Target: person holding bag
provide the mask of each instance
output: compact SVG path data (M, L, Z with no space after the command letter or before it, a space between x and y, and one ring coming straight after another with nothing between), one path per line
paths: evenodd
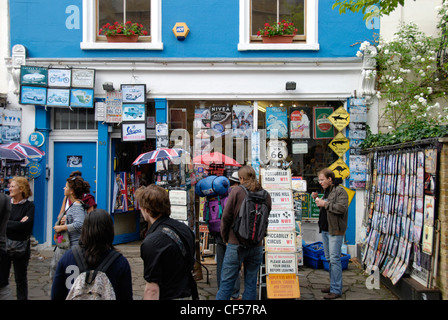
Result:
M78 244L86 212L81 199L87 188L86 183L80 176L73 176L75 177L68 178L64 190L64 195L69 199L71 204L63 214L53 228L56 235L56 246L50 268L50 278L53 279L58 262L64 253L70 248Z
M6 260L4 264L5 268L1 269L4 274L0 275L2 279L8 278L10 270L11 264L14 266L14 273L16 285L17 300L28 300L28 293L27 270L30 257L30 237L32 232L34 221L34 213L35 211L34 202L28 200L32 193L28 180L26 178L16 176L11 179L9 188L11 200L11 211L7 226L7 251Z

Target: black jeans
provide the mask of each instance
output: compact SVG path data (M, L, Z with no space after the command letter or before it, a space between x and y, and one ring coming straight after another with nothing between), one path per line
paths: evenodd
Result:
M28 291L27 270L30 257L30 247L28 241L27 251L22 255L17 257L13 257L8 254L2 257L1 262L1 267L0 282L4 285L2 286L9 284L9 279L8 281L11 265L13 263L14 271L14 276L16 284L17 300L28 300Z

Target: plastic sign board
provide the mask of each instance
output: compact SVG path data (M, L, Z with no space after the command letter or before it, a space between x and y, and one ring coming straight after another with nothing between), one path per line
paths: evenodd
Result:
M261 177L262 177L261 181L263 188L268 189L287 189L291 188L291 171L289 168L286 170L275 168L271 169L261 169Z
M349 124L350 120L350 115L345 109L342 105L332 113L328 118L335 128L339 131L341 131Z
M340 131L329 144L329 147L340 157L341 157L348 151L350 147L350 143L349 139L344 136Z
M267 274L267 299L296 299L300 298L300 292L299 279L296 274Z
M295 218L294 211L292 210L280 210L276 211L272 209L269 215L269 219L268 230L277 231L288 231L295 230Z
M279 231L269 231L266 236L265 240L266 252L272 253L283 252L287 252L292 253L296 251L295 233L293 231L289 232Z
M297 274L297 258L295 253L266 253L266 260L267 274Z
M267 155L270 161L281 161L286 160L286 159L288 155L287 143L285 141L273 139L268 142L267 151Z
M290 189L266 189L269 193L271 197L272 202L272 206L271 210L292 210L293 208L293 199L292 190Z
M350 171L348 166L347 165L342 159L343 158L340 158L327 168L329 168L331 170L335 173L335 177L344 179L348 177L350 175Z

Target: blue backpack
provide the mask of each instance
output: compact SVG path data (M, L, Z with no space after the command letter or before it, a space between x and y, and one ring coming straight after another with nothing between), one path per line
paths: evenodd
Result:
M223 194L212 197L208 197L204 206L204 220L207 222L210 234L215 236L220 234L220 229L221 221L223 210L227 201L228 197L227 193Z

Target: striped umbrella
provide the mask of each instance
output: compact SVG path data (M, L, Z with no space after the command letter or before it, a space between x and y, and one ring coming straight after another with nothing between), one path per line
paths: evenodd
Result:
M185 151L181 149L164 148L160 148L158 149L144 153L138 156L133 163L133 165L137 165L153 163L159 161L168 160L172 160L172 159L181 157L184 152L185 154Z
M32 159L39 159L43 157L46 153L33 146L21 143L13 142L15 143L4 144L0 144L0 158L15 160Z

